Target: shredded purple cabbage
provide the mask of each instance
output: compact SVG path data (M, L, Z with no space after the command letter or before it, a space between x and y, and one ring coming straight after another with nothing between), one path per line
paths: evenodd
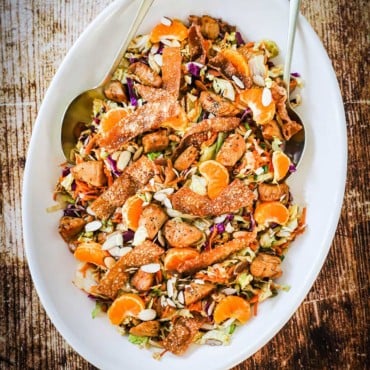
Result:
M296 72L294 72L290 74L292 75L290 76L297 77L301 77L300 73Z
M68 175L69 175L70 171L70 167L65 167L62 171L62 176L65 177Z
M118 170L116 161L109 155L107 158L107 160L109 164L114 175L118 177L119 176L121 175L121 172Z
M130 100L131 105L136 106L138 105L137 97L136 96L133 85L133 82L131 78L127 78L127 82L128 92Z
M95 117L94 116L93 121L97 124L99 124L101 120L99 118Z
M132 230L128 230L126 231L122 234L123 236L124 243L125 242L127 242L134 239L134 234L135 234Z
M252 112L250 108L246 108L241 117L241 122L242 122L246 119L248 115L252 113Z
M242 37L240 32L238 30L235 35L236 40L237 44L238 47L245 44L245 42Z
M188 63L187 68L188 70L193 76L198 77L200 76L200 71L202 67L201 67L198 65L194 63Z
M217 233L219 234L223 234L221 233L225 232L225 227L224 223L220 223L218 224L212 225L210 229L211 234L213 232L215 228L217 229Z
M78 205L72 204L68 204L66 208L65 208L63 212L64 216L75 217L81 217L82 213L86 211L85 210L84 207Z
M233 220L234 218L234 214L228 214L226 217L226 221L230 221L229 222Z
M156 53L157 54L162 54L163 52L163 50L165 46L161 41L159 44L159 45L158 49Z
M292 173L296 172L296 167L292 162L289 167L289 172Z
M73 192L76 188L76 186L77 186L75 181L73 181L71 185L71 189Z
M129 59L129 63L132 64L133 64L139 61L139 59L138 58L130 57Z

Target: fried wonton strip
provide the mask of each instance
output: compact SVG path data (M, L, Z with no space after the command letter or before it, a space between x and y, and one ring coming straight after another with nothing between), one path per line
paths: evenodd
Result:
M92 203L90 207L97 217L101 219L107 219L114 211L118 207L123 205L128 198L136 193L136 191L148 183L155 173L155 167L152 161L143 155L139 160L130 165L121 176L116 179L111 186Z
M161 123L170 118L180 114L180 107L178 103L168 99L161 99L163 100L150 102L138 108L132 113L123 118L111 129L103 136L99 140L99 145L110 151L117 150L124 144L141 134L159 128Z
M156 88L143 85L139 84L135 85L136 90L143 100L150 102L165 100L171 100L175 101L177 99L172 95L168 92L168 91L161 88Z
M174 324L172 329L165 339L163 340L162 344L164 348L176 355L180 355L184 353L187 349L193 340L200 328L204 324L205 319L197 316L193 318L185 317L178 317Z
M209 251L204 252L200 254L195 258L185 261L179 265L178 270L181 273L192 274L202 269L214 264L218 262L222 262L231 255L249 246L250 243L255 240L256 234L252 232L247 236L242 237L244 238L238 238L234 239L215 248Z
M164 250L150 241L145 241L144 243L136 247L131 251L119 259L100 281L98 285L93 288L92 293L98 295L107 297L111 299L115 298L118 292L124 285L128 281L129 275L125 270L130 267L139 267L143 265L157 261L160 256L164 253Z
M169 92L172 95L177 98L179 93L181 80L181 64L182 60L180 48L178 47L166 47L163 49L162 60L162 74L163 88Z
M212 200L205 196L199 195L188 188L184 187L177 191L172 197L172 202L173 208L183 213L202 217L207 216L215 216L230 212L234 212L243 207L249 207L253 204L254 197L253 193L240 179L236 179L222 191L219 196Z

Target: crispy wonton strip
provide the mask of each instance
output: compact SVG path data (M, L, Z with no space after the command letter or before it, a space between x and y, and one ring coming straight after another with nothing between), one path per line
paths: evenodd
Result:
M161 123L172 117L176 116L180 114L180 107L178 103L168 99L161 99L163 100L150 102L138 108L132 113L123 118L99 140L99 145L109 150L110 151L117 150L124 144L141 134L159 128Z
M131 267L137 267L157 261L160 256L164 253L164 250L155 244L148 240L136 247L131 251L119 259L100 281L98 285L93 288L92 293L114 299L118 292L129 278L129 274L125 270Z
M237 238L230 241L219 246L214 249L202 253L198 256L192 259L185 261L179 265L177 270L181 273L192 274L200 270L216 263L224 260L234 253L238 252L247 247L248 247L251 242L255 240L256 236L256 233L252 232L247 236L241 238Z
M238 210L242 207L250 207L255 197L252 191L239 179L235 179L232 183L227 186L216 198L212 200L205 196L200 195L194 192L187 187L183 187L172 196L172 202L173 208L183 213L202 217L207 216L215 216L230 212L234 212Z
M169 93L177 98L179 93L181 80L181 65L182 59L180 49L179 47L166 47L163 49L162 60L163 60L162 67L162 74L163 88L169 92Z
M133 195L141 188L149 182L149 181L154 175L156 171L154 164L146 156L142 156L141 158L129 166L121 176L117 178L111 186L92 203L90 207L99 219L107 219L114 211L117 207L122 206L129 197Z

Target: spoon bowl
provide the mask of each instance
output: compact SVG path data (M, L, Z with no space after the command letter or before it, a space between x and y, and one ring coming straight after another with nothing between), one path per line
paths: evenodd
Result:
M81 130L87 122L91 121L91 110L94 99L105 99L104 91L104 87L108 84L126 51L131 40L135 35L138 29L154 0L140 0L138 9L129 30L111 67L103 81L96 87L83 92L73 99L66 109L62 122L61 137L61 141L62 149L67 161L72 161L71 152L75 145L79 136Z
M305 132L304 123L295 110L290 106L290 88L291 66L294 44L294 43L301 0L290 0L290 6L289 19L288 34L286 58L284 69L283 78L287 93L287 100L286 104L287 112L290 118L302 126L302 129L285 142L284 152L288 155L295 167L297 167L301 160L305 147Z

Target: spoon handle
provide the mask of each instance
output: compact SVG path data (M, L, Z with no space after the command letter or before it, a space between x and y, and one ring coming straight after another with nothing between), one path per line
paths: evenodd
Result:
M132 38L135 36L137 31L148 11L152 4L154 0L140 0L140 4L129 30L113 63L109 71L104 79L100 85L102 86L109 82L122 59L130 43Z
M290 0L289 17L288 35L287 44L287 48L285 64L283 75L283 80L287 89L287 94L289 98L289 89L290 81L291 65L293 52L295 36L296 32L296 28L301 0Z

